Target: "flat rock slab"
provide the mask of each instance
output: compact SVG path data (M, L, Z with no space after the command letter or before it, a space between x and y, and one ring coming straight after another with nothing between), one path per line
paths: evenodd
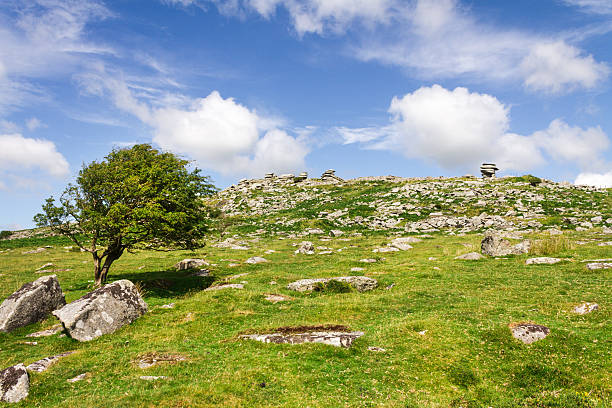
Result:
M0 401L11 403L15 403L20 401L27 397L29 392L29 377L26 368L23 364L19 364L0 371Z
M276 303L280 302L287 301L291 300L291 298L287 296L283 295L275 294L266 294L265 297L266 300L272 302L272 303Z
M142 358L138 362L138 368L144 369L163 363L174 364L181 361L185 361L187 358L179 354L168 354L150 353Z
M211 245L217 248L225 248L235 250L249 250L250 248L246 242L242 241L237 241L236 239L232 238L227 238L227 239L223 241L216 244Z
M89 341L105 334L111 333L126 325L131 323L146 312L148 308L135 286L130 280L119 280L90 292L79 299L52 313L60 320L70 336L79 341Z
M382 247L380 248L375 248L372 252L376 253L380 253L397 252L401 250L395 247Z
M73 350L68 352L62 353L57 355L45 358L34 362L26 367L26 370L30 371L39 372L43 372L47 370L51 365L55 363L61 358L75 353Z
M268 260L262 257L259 257L255 256L257 257L252 257L246 260L245 263L250 264L256 264L269 262Z
M608 269L612 268L612 262L596 262L592 263L589 263L586 265L587 269L591 270Z
M212 286L205 289L205 291L215 291L225 289L243 289L245 285L241 284L223 284L225 285Z
M364 335L364 332L357 331L353 332L327 331L312 331L314 332L294 333L278 333L260 334L242 335L241 338L254 340L266 343L286 344L321 343L338 347L349 348L356 339Z
M5 332L9 332L17 328L22 327L43 320L50 313L66 304L65 299L58 281L56 275L50 275L41 277L34 281L25 284L18 290L8 297L0 306L0 331Z
M41 248L43 247L32 250L23 252L21 253L24 254L35 254L43 252L47 249L45 248Z
M33 333L26 335L26 337L45 337L53 335L60 332L63 328L61 324L56 324L50 328L45 330Z
M184 259L173 266L179 270L198 269L204 266L209 266L209 262L208 262L203 259L196 259L186 258L188 259Z
M359 262L368 263L373 263L377 262L377 260L372 258L365 258L367 259L363 259L359 260Z
M346 277L320 278L316 279L305 279L290 283L287 287L289 289L301 292L314 290L318 283L325 284L332 280L348 283L350 285L360 292L363 292L377 288L378 283L375 279L362 276L348 276Z
M70 379L65 380L70 383L73 383L78 382L84 379L88 376L89 373L82 373Z
M548 336L550 330L548 327L536 324L530 323L521 323L517 324L511 324L510 328L513 337L521 341L526 344L530 344L539 340L541 340Z
M548 257L537 257L535 258L530 258L526 260L526 264L528 265L541 264L555 264L563 261L561 260L563 259Z
M573 311L574 313L582 315L587 314L599 309L599 305L596 303L592 303L586 302L574 307Z
M150 381L161 380L165 380L170 378L166 376L140 376L139 378L142 380Z
M462 260L479 260L484 258L484 256L479 253L475 252L472 252L465 254L455 257L455 259Z

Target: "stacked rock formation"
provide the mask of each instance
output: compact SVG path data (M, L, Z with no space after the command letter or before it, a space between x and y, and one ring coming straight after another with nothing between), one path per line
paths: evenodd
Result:
M323 174L322 173L321 180L326 181L344 181L344 180L335 175L335 170L331 169L327 169Z
M481 173L483 178L494 178L495 176L495 172L500 169L498 169L494 163L483 163L480 168Z
M303 172L294 178L295 183L296 182L300 182L304 181L308 179L308 174L307 172Z

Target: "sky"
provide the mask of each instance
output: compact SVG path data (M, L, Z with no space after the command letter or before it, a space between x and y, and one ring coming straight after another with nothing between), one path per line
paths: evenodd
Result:
M478 175L481 162L497 162L501 175L532 174L556 181L612 187L612 89L612 0L106 0L0 0L0 230L30 228L46 197L58 197L85 164L104 158L111 150L145 142L188 159L222 189L244 178L261 178L266 173L308 173L314 178L331 168L342 178L383 175L410 177Z

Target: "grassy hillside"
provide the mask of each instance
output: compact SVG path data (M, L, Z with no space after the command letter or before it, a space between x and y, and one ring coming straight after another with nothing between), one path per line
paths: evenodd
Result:
M265 185L261 187L239 187L220 193L213 203L226 212L216 220L208 245L194 252L180 251L156 252L144 250L122 256L111 268L110 280L129 279L140 286L150 311L128 327L83 344L59 335L34 339L24 336L58 323L54 317L0 336L0 368L73 350L78 352L62 359L45 372L31 374L30 397L14 406L65 407L188 407L192 406L281 407L603 407L612 406L611 269L588 271L583 260L612 257L611 246L599 245L612 240L606 220L612 216L610 191L572 188L544 182L534 187L523 179L506 179L486 184L470 179L432 180L363 180L339 184ZM23 284L40 276L35 269L51 261L69 303L92 289L93 267L88 254L64 248L71 244L59 237L33 237L0 241L0 298L4 299ZM533 254L469 261L454 259L459 255L479 250L483 227L428 228L427 236L406 252L372 253L398 236L423 236L410 224L441 217L478 217L482 212L503 217L507 229L538 244ZM241 333L267 331L280 327L330 324L366 332L348 349L316 344L266 344L237 338ZM326 292L298 293L286 289L287 284L301 278L365 275L379 280L378 288L369 292ZM551 328L550 336L529 346L512 338L509 323L534 322ZM211 263L209 277L194 277L191 271L176 271L172 265L184 258L203 258ZM566 260L556 265L524 265L527 258L544 254ZM246 242L248 251L212 246L230 236ZM147 356L183 358L142 369L137 362ZM599 310L583 316L572 312L573 307L585 301L599 303ZM294 254L301 240L311 240L317 249L314 255ZM224 282L244 283L244 288L204 292L204 288ZM290 300L273 304L265 299L266 293L290 296ZM251 266L243 262L251 256L263 256L270 262ZM66 380L88 372L84 381L69 384ZM53 246L39 253L22 254L43 245ZM153 381L139 379L143 375L169 377ZM329 237L331 228L346 232L340 237ZM307 234L308 228L321 228L324 234ZM546 228L562 229L563 235L551 235ZM362 263L362 258L376 258L376 263ZM368 347L380 347L386 351L371 351ZM159 307L174 302L172 309Z

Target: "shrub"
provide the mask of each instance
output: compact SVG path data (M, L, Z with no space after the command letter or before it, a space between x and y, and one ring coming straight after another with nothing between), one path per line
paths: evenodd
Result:
M559 253L564 251L573 249L574 247L571 241L567 238L563 236L553 236L538 240L533 241L529 253L535 255L550 255Z
M319 292L336 293L347 293L352 291L352 287L348 283L336 280L331 280L325 283L323 282L317 282L314 286L313 291Z
M6 239L13 234L12 233L11 231L2 230L1 232L0 230L0 240L5 239Z

